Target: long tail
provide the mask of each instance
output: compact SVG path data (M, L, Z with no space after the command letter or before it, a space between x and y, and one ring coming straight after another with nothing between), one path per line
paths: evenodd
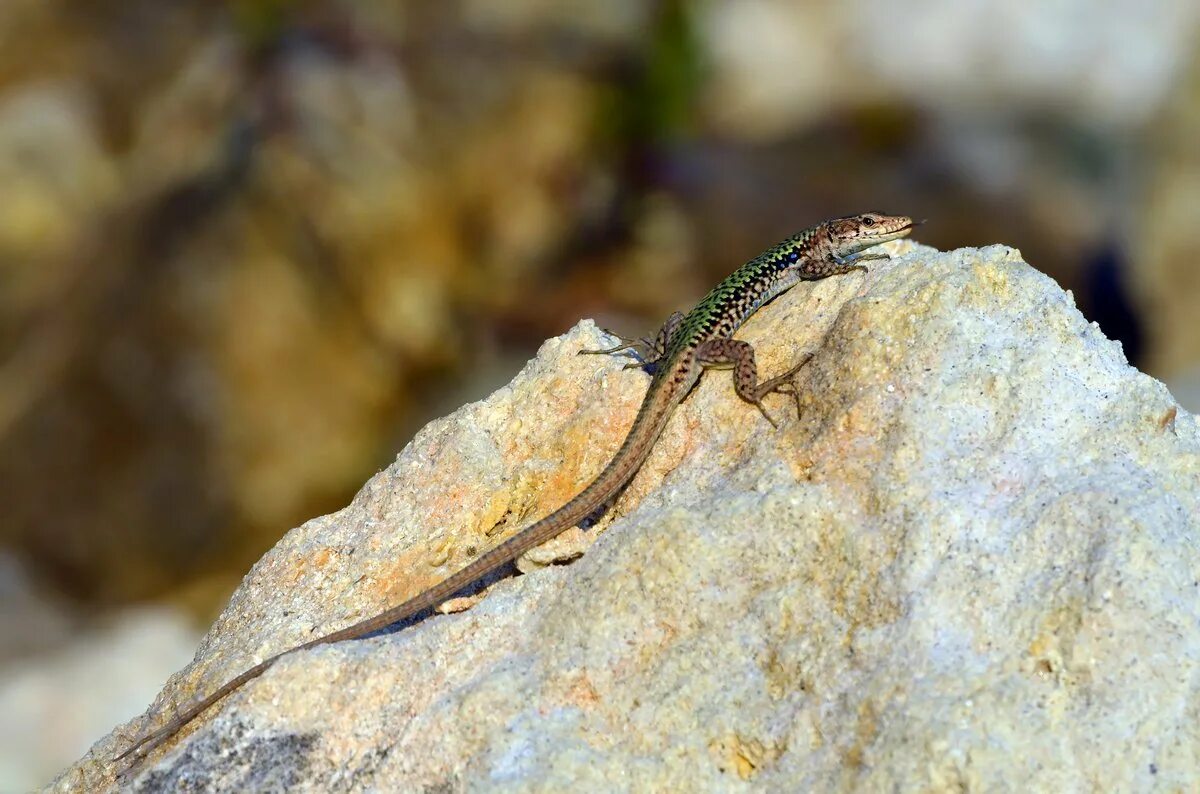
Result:
M457 592L577 523L608 501L632 478L648 455L679 399L669 383L652 385L633 425L617 453L591 484L562 507L495 547L452 575L399 605L377 615L269 657L226 683L209 695L191 703L160 728L144 735L113 760L118 762L140 751L139 758L173 735L210 706L264 672L283 656L320 645L359 638L408 618L424 610L438 605Z

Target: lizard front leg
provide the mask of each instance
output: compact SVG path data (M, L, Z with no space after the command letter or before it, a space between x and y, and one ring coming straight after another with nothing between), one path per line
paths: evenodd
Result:
M800 412L799 392L793 381L794 375L811 359L811 354L805 354L797 364L783 374L760 383L758 379L757 368L753 346L744 341L732 339L712 339L699 344L696 353L697 360L704 366L733 366L734 388L740 398L756 406L764 416L774 427L779 426L762 404L762 399L770 393L787 391L792 394L795 400L798 416Z
M862 263L868 261L887 260L891 258L888 254L880 253L859 253L844 257L832 255L826 259L830 264L822 270L822 275L831 276L843 275L856 271L865 273L869 271Z

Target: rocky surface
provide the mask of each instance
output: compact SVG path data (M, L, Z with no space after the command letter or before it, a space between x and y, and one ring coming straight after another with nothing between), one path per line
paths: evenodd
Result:
M678 411L641 473L595 527L568 533L539 558L580 560L498 580L472 609L384 635L294 655L216 707L124 781L127 790L543 790L1031 790L1187 788L1200 773L1200 428L1161 384L1128 366L1120 348L1083 319L1070 297L1004 245L947 252L902 243L869 273L802 285L760 312L740 334L759 348L761 371L774 373L809 351L799 420L784 397L772 398L779 431L733 395L726 373L710 373ZM380 610L431 583L578 490L603 464L631 422L648 378L613 361L574 355L606 340L586 321L545 346L508 387L427 427L342 511L294 529L253 568L187 668L171 679L147 715L115 729L50 787L59 791L113 788L111 757L176 704L209 691L261 657Z

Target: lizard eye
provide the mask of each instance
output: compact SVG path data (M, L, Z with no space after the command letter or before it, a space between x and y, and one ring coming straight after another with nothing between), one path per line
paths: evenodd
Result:
M862 224L865 226L870 226L874 225L874 219L870 217L864 217L862 220Z

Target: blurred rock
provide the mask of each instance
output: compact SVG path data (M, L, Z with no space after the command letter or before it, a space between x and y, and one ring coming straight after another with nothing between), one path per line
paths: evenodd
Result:
M1020 103L1093 124L1139 127L1160 109L1191 51L1200 19L1200 5L1187 0L1141 5L1112 0L1074 0L1047 5L1014 0L992 0L967 4L928 3L918 0L803 3L792 0L724 0L703 5L701 29L716 73L707 107L712 117L728 135L759 137L776 135L812 120L869 103L899 102L959 113L987 111L1002 102L1009 114Z
M0 281L6 288L3 298L10 306L21 307L51 291L61 258L69 251L80 217L110 205L119 187L117 166L103 147L88 99L80 85L65 82L13 88L0 94L0 229Z
M1190 372L1200 369L1200 322L1196 322L1200 298L1200 145L1200 49L1197 50L1186 79L1182 80L1149 135L1152 170L1143 189L1134 227L1130 233L1132 254L1136 265L1133 284L1141 300L1152 343L1147 368L1168 379L1187 378Z
M552 0L513 0L499 4L488 0L464 0L461 5L465 25L493 32L503 32L518 36L525 36L532 32L573 32L588 39L610 42L630 43L649 22L654 5L634 0L613 0L603 3L580 3L566 4Z
M732 395L727 375L711 373L677 412L646 464L598 525L603 532L581 561L498 582L476 608L388 635L297 653L215 707L135 773L128 790L288 788L499 790L726 790L750 781L759 790L1010 788L1022 790L1185 788L1200 775L1194 683L1200 670L1199 425L1159 383L1129 367L1120 349L1080 316L1069 295L1003 245L941 253L906 242L868 274L803 285L766 308L743 330L769 374L810 351L800 420L789 417L779 431ZM507 388L426 428L344 511L299 526L258 563L207 636L194 663L173 678L145 717L119 727L56 781L55 790L107 790L113 783L111 757L142 731L264 656L384 609L434 582L576 492L604 463L627 430L646 386L645 374L574 354L606 340L587 322L549 343Z
M0 664L0 791L29 791L43 785L89 745L97 731L136 712L154 692L160 678L187 661L196 640L196 632L184 615L165 608L127 611L49 651Z
M72 636L77 621L68 616L64 610L52 604L35 591L25 571L18 561L9 555L0 553L0 636L5 640L0 646L0 668L26 658L45 654L68 642Z
M839 39L842 25L848 22L835 3L797 3L784 0L753 0L749 2L718 2L706 4L699 29L716 70L705 105L714 123L727 134L757 138L772 136L809 124L828 113L832 105L856 105L871 86L866 70L846 70L845 52L828 44Z
M412 423L421 396L487 346L494 317L529 308L528 286L554 268L580 215L596 208L579 198L597 179L588 148L596 94L587 77L540 66L494 69L473 84L443 79L457 64L416 54L407 62L374 29L342 30L312 14L259 18L248 7L221 26L200 14L176 64L123 100L135 108L119 136L97 134L71 92L18 102L0 124L0 169L21 189L10 232L0 223L0 274L11 283L44 278L24 251L35 251L62 275L30 299L0 359L0 472L10 501L0 537L71 597L121 602L183 587L225 564L241 570L298 517L339 505ZM463 35L460 29L435 16L399 33L417 40ZM157 12L138 7L128 9L132 39ZM117 72L151 57L113 51L111 67ZM89 180L121 193L115 206L98 198ZM39 155L27 179L22 164L25 151ZM93 9L101 33L113 17Z
M1188 371L1179 373L1165 381L1172 393L1183 407L1193 412L1200 412L1200 366Z
M131 123L130 138L123 165L130 189L138 196L149 197L194 178L230 156L229 131L250 109L243 105L248 76L240 43L230 31L216 30L195 42L175 72L162 76L162 84L142 98Z

